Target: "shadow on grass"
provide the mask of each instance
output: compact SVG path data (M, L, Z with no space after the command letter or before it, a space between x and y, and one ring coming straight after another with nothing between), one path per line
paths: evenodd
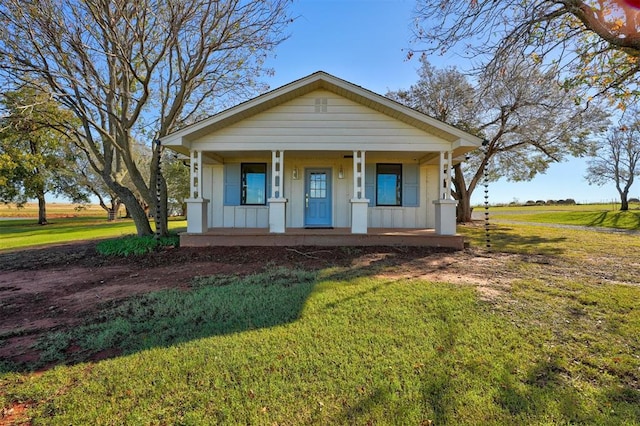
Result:
M0 372L21 372L53 368L58 365L68 365L117 357L156 347L165 347L202 338L276 326L292 322L298 319L307 299L316 286L318 271L299 269L308 267L305 262L299 263L287 259L282 267L269 262L261 273L245 276L234 276L215 275L194 281L189 289L172 289L138 295L101 304L91 310L91 316L84 318L84 325L73 329L63 328L42 335L33 351L39 359L22 362L17 354L16 361L8 360L0 361ZM383 247L355 248L336 253L327 253L327 260L318 259L312 269L335 265L321 278L340 281L377 274L386 268L449 250L421 248L412 249ZM57 264L59 259L49 259L50 252L45 249L42 260L31 251L29 258L18 252L23 260L43 265L49 260ZM69 253L61 249L55 251L68 261L72 255L82 258L94 249L89 245L76 253ZM234 257L234 262L255 262L254 256L249 253L247 259ZM354 259L369 258L367 262L353 266Z
M71 330L49 333L36 344L40 354L40 360L30 365L0 365L0 371L25 371L125 355L156 347L166 347L196 339L276 326L294 321L299 317L305 303L316 283L316 272L282 268L273 268L262 273L245 277L231 276L215 276L199 278L193 281L193 288L189 290L173 289L155 292L108 303L92 318L88 318L84 325Z
M567 237L562 237L542 235L525 235L518 229L505 226L492 226L489 231L489 243L492 249L499 251L518 253L549 255L557 255L562 254L566 251L562 248L562 243L566 241ZM485 230L477 227L466 227L464 233L474 246L479 247L486 247L487 242L486 237Z

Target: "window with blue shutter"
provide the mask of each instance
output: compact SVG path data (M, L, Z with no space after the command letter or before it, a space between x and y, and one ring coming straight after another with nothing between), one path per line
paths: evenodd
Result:
M252 205L265 205L270 195L271 190L270 171L270 163L234 163L234 164L224 164L224 205L229 206Z

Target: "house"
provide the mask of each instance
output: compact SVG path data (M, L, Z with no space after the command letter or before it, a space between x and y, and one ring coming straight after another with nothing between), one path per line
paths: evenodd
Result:
M170 134L160 140L163 145L190 158L191 195L188 201L188 228L181 238L182 245L216 245L220 244L271 245L414 244L462 247L462 238L456 235L455 201L451 199L451 166L481 144L480 138L351 83L323 72L317 72Z

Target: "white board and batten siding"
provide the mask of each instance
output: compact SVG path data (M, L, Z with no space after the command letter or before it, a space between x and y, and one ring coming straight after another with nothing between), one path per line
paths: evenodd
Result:
M437 152L451 149L450 143L438 137L363 105L325 90L317 90L223 128L190 141L191 149L224 153L224 151L252 150L256 151L276 149L287 151L313 150L324 151L345 151L362 150L366 151L425 152Z
M290 162L286 163L284 170L284 196L288 201L286 207L286 227L299 228L304 227L304 180L302 174L305 167L324 167L332 169L333 200L332 201L333 209L332 226L347 228L351 226L351 205L349 200L353 197L352 170L349 166L350 160L346 159L331 161L315 161L308 158L300 158L292 157ZM368 228L433 228L435 224L435 208L432 201L437 199L439 174L436 166L420 166L419 203L418 207L404 207L370 206L368 210ZM268 228L268 206L234 206L224 205L224 165L208 165L203 168L203 195L210 200L208 211L208 222L210 227L241 228ZM300 179L292 179L292 171L294 166L299 169ZM338 179L338 169L343 166L344 178Z

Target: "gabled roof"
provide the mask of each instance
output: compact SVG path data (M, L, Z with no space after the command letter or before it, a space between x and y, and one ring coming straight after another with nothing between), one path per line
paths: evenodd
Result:
M319 71L261 95L195 123L161 138L163 145L177 146L218 130L316 90L324 89L351 100L451 142L458 141L464 146L480 146L482 139L448 124L366 89L322 71Z

